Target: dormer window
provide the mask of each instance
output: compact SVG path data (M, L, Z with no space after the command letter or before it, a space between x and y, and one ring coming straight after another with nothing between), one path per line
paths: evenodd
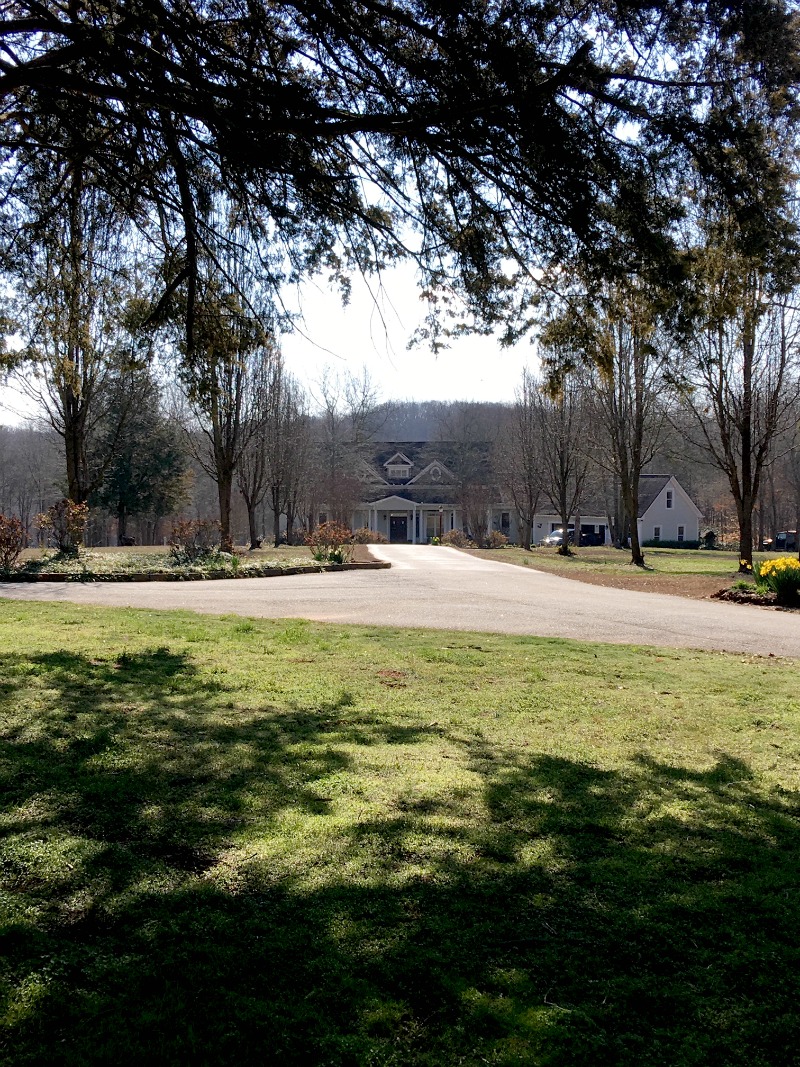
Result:
M410 459L402 453L395 453L384 465L386 472L386 477L391 480L408 480L411 475L411 468L413 465Z
M430 471L430 476L433 481L437 481L441 480L442 474L441 468L438 466L433 466Z

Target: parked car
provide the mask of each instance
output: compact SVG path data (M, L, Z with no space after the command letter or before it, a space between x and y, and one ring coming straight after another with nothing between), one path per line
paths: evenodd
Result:
M541 543L548 546L557 545L561 545L563 541L563 528L554 530L543 539ZM574 543L574 528L568 528L568 543Z
M793 550L797 549L797 530L780 531L776 536L774 544L774 548L779 551L789 550Z

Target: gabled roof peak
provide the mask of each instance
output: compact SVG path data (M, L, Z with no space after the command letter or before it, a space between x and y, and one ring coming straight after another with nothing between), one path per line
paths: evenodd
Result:
M402 452L397 452L385 462L382 466L387 467L391 465L397 465L414 466L413 462Z

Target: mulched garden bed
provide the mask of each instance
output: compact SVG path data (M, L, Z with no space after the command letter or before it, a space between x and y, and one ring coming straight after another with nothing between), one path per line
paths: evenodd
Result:
M749 604L761 607L771 607L777 610L796 612L800 611L800 604L790 605L784 605L778 604L775 594L770 592L765 593L754 587L746 589L724 589L712 594L711 598L724 601L742 604Z
M230 580L284 576L348 570L385 569L391 567L388 562L373 561L338 564L319 564L308 566L252 569L242 572L212 570L207 572L129 572L111 573L79 572L45 572L27 573L23 572L0 576L0 582L160 582Z
M75 571L21 571L0 575L0 583L11 582L85 582L164 582L197 581L274 577L349 570L385 569L390 567L390 563L374 559L366 546L356 545L352 561L344 564L326 564L311 562L301 565L278 567L248 565L238 570L211 568L207 570L187 569L136 571L98 572L89 570Z

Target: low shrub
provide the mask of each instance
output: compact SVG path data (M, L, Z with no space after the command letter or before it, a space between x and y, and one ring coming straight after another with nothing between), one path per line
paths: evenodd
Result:
M492 530L489 534L487 539L486 546L491 549L497 549L507 546L509 541L508 537L500 531L496 530Z
M758 585L771 591L775 594L778 604L785 606L794 606L800 604L800 560L793 557L779 557L778 559L768 560L756 566L754 571Z
M219 554L220 524L217 520L186 520L173 524L170 541L170 556L173 564L181 566L201 561L207 561Z
M311 549L312 556L317 562L341 564L351 561L353 551L353 535L351 530L344 524L332 521L318 525L313 532L306 537L306 543Z
M471 540L463 531L457 530L451 530L444 534L441 539L441 544L458 548L467 548L474 547L474 543Z
M89 514L89 506L84 503L78 504L67 498L65 497L37 516L36 525L39 530L46 532L52 545L61 554L68 556L77 556L82 545Z
M7 573L12 571L25 544L25 533L20 519L15 516L7 516L0 513L0 572Z
M388 539L382 532L375 530L371 530L365 526L355 531L352 536L352 544L388 544Z

